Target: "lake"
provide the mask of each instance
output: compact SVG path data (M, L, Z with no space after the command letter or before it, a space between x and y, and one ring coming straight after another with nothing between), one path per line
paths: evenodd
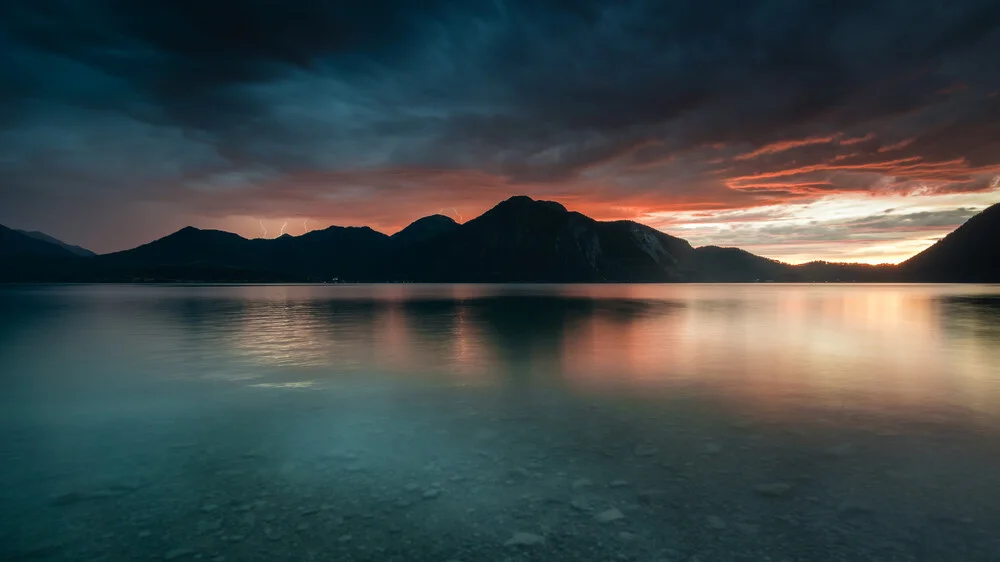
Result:
M1000 287L941 285L753 285L638 285L6 286L0 294L0 560L417 560L440 561L536 560L737 561L1000 561Z

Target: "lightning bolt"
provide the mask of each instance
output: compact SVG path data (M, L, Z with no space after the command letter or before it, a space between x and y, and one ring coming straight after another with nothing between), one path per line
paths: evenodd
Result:
M463 222L463 220L462 215L458 212L456 208L453 207L449 209L453 212L452 213L448 213L446 212L447 208L441 208L439 212L440 214L444 215L448 215L453 214L458 217L459 221L459 222Z
M283 235L285 234L285 230L288 224L288 222L289 221L285 220L280 230L279 236Z
M262 220L259 220L260 227L262 228L263 232L263 233L262 237L265 238L267 237L267 231L266 227L264 227Z
M308 223L308 219L303 219L303 223L304 233L306 233L309 231L307 223Z

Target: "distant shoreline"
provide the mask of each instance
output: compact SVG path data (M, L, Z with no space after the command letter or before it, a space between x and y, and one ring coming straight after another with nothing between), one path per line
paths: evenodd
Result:
M340 282L336 283L314 282L222 281L44 281L32 282L0 281L0 287L31 286L175 286L306 286L314 287L327 286L395 286L400 285L423 286L451 286L456 285L489 286L606 286L622 285L643 286L740 285L767 285L782 286L805 285L850 285L897 286L901 285L924 286L949 285L966 286L973 285L1000 286L1000 282L890 281L776 281L772 282L720 281L638 282L549 282L541 281L519 282L482 281L430 282Z

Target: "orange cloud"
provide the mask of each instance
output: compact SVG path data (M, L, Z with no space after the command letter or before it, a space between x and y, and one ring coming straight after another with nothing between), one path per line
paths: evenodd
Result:
M835 136L824 136L820 137L811 137L803 139L799 139L780 141L763 146L751 152L739 155L734 158L737 160L749 160L764 155L782 152L800 147L821 144L828 144L835 140Z
M871 140L873 140L875 137L874 133L869 133L861 137L853 137L841 139L839 142L840 145L850 145L857 144Z
M844 171L861 171L886 172L895 169L902 164L921 160L918 156L904 158L890 161L835 165L823 163L808 165L792 168L779 169L742 176L729 178L728 183L730 187L737 188L741 182L756 181L762 179L784 177L814 172L839 170Z
M913 143L917 139L913 138L908 138L893 144L883 146L878 149L878 152L882 153L901 149Z

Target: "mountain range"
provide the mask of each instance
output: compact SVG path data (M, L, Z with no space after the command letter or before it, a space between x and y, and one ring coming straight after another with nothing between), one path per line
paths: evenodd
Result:
M990 207L923 252L898 265L872 265L817 262L792 266L735 248L694 247L686 241L632 221L598 221L553 202L515 196L500 203L482 215L461 225L442 214L423 217L390 237L367 227L331 227L296 236L286 234L274 239L247 239L229 232L188 227L142 246L101 256L37 232L17 231L0 226L0 282L589 282L790 282L859 281L1000 282L1000 204Z

